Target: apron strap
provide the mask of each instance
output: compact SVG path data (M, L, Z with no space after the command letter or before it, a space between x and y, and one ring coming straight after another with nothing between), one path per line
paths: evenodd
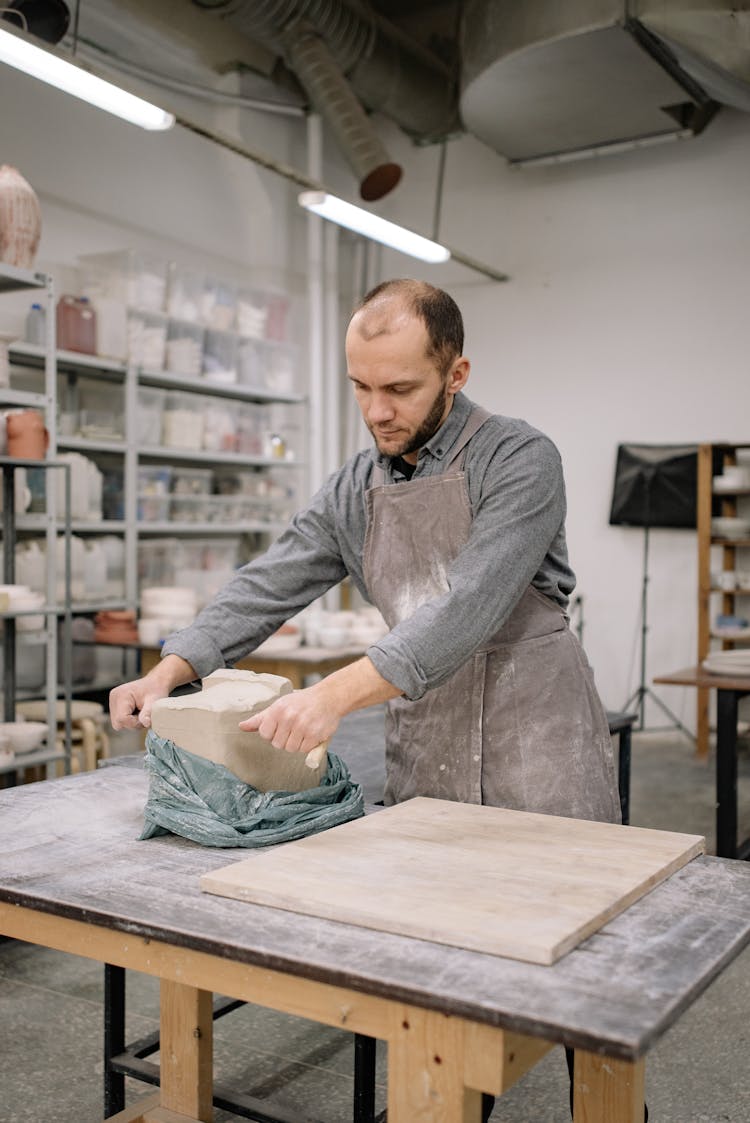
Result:
M446 464L445 472L452 468L463 469L466 453L466 448L469 442L482 426L492 415L489 411L480 406L474 406L467 420L463 429L451 451L451 460Z

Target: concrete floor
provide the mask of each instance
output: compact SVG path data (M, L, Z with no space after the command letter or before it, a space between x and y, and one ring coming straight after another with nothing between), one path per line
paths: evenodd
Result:
M12 941L0 945L0 1123L99 1123L102 1118L102 967L95 963ZM747 1123L750 1118L750 948L737 959L651 1051L647 1064L647 1095L652 1123ZM347 1123L352 1117L352 1037L345 1033L248 1005L215 1023L215 1078L253 1096L293 1110L303 1123ZM713 851L713 767L695 759L691 744L679 734L635 734L633 750L631 822L635 825L706 834L709 853ZM555 1049L497 1104L491 1120L498 1123L569 1123L567 1076L562 1049ZM333 747L349 764L371 802L382 793L382 717L377 708L344 720ZM158 1028L158 985L151 979L131 972L128 976L128 1040ZM740 754L742 835L750 834L750 756L744 747ZM385 1048L379 1049L378 1112L385 1107ZM144 1085L128 1081L128 1103L148 1090ZM235 1115L217 1111L216 1123L237 1119ZM119 739L116 750L129 752L133 741Z

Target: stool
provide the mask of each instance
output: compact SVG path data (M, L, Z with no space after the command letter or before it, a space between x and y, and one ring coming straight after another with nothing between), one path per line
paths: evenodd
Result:
M610 734L619 733L618 772L618 783L622 820L623 825L629 825L630 782L631 760L631 737L633 725L638 715L634 713L606 711Z
M107 717L102 704L90 701L77 700L70 703L72 761L73 771L96 770L98 759L106 759L109 755L109 740L105 727ZM18 702L16 709L19 714L29 720L46 720L48 711L46 701ZM56 735L56 747L60 752L64 751L65 729L65 702L57 701L55 709L57 726Z

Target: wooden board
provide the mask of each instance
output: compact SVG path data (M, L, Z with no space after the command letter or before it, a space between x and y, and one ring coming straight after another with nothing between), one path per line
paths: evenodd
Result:
M418 798L312 836L261 852L200 877L203 891L313 916L540 964L550 964L669 875L705 850L705 839L695 836Z

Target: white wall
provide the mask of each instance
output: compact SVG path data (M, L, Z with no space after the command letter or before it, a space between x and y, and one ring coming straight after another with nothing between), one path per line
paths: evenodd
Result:
M449 145L440 239L512 275L509 284L494 284L455 266L419 269L400 255L390 254L384 271L397 275L421 275L450 289L466 313L467 353L474 363L468 392L494 411L524 417L553 437L562 452L568 488L570 554L584 599L584 640L607 706L621 707L637 685L642 531L607 526L616 448L620 442L665 443L750 440L750 402L748 294L750 290L750 117L724 110L700 138L548 169L513 169L470 137ZM695 661L697 604L695 532L659 530L651 534L648 672L654 675ZM437 160L435 151L409 149L393 131L389 142L415 169L387 207L388 216L431 235ZM695 692L662 686L655 691L692 728L694 720ZM655 707L647 710L647 723L667 722Z
M495 411L524 417L551 435L562 451L568 485L570 554L584 599L586 644L606 705L619 708L637 685L642 532L607 525L616 446L625 441L660 443L750 439L747 294L750 289L750 117L724 110L700 138L597 160L544 169L513 170L480 143L469 137L450 142L439 236L447 243L512 274L509 284L494 284L459 266L424 267L397 254L383 254L382 276L421 275L452 290L465 312L468 353L474 363L469 393ZM1 69L0 161L17 165L39 191L45 216L39 267L74 262L76 254L123 247L155 248L182 261L205 261L221 275L243 274L248 265L267 281L293 270L301 285L305 240L294 186L182 130L152 136ZM651 555L649 672L673 669L693 662L696 639L696 545L691 531L654 531ZM393 125L377 123L406 172L402 186L376 210L431 235L439 152L414 147ZM225 129L240 128L249 144L304 168L304 127L300 122L223 111L204 114ZM337 189L356 198L356 187L329 143L325 176ZM694 694L661 687L660 695L688 724L693 722ZM3 302L1 327L13 308Z

